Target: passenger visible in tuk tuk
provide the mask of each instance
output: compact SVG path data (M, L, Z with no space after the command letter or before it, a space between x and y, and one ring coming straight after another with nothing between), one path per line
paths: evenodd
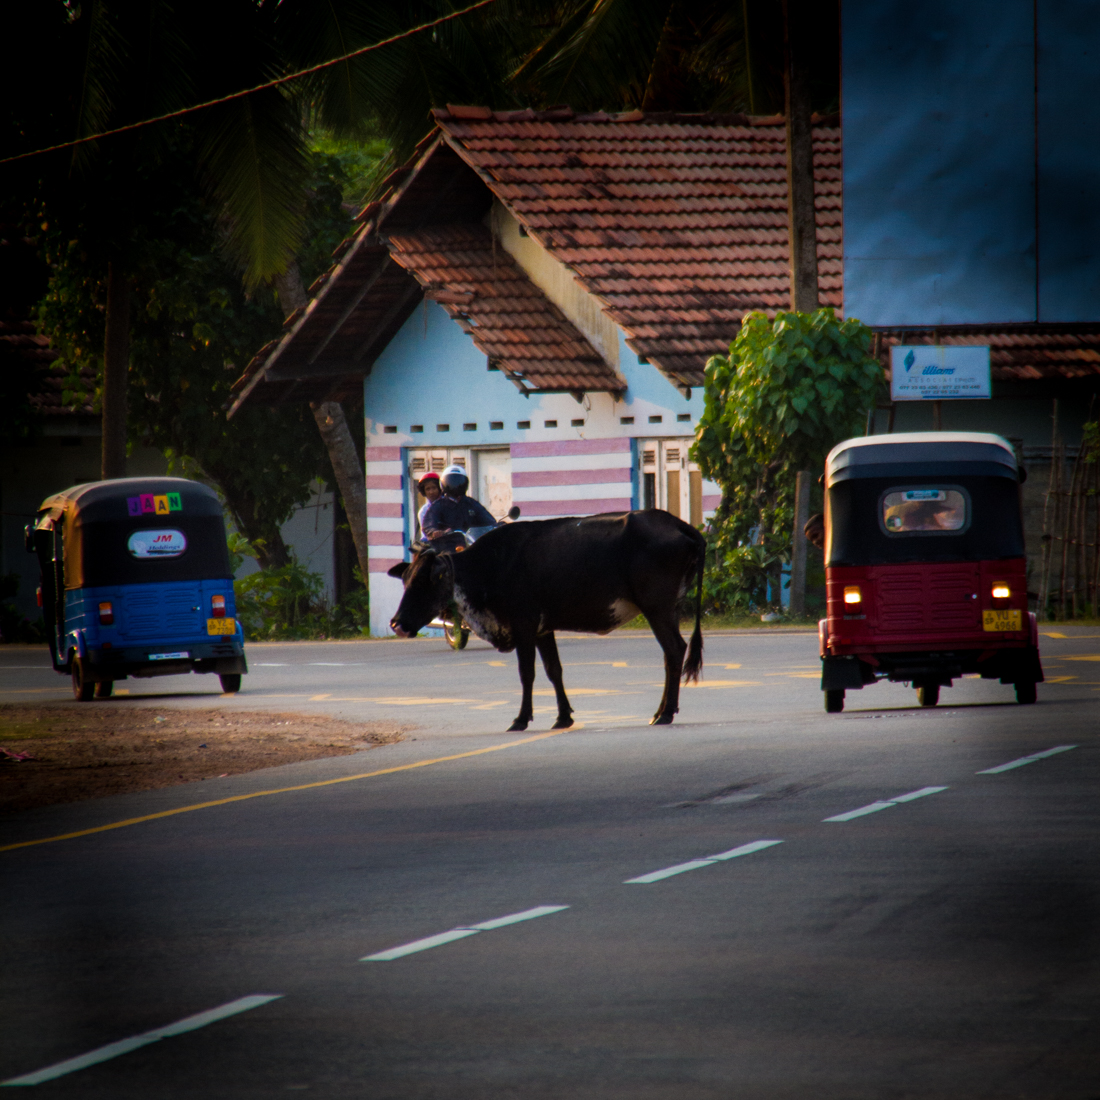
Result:
M941 689L967 673L1013 685L1018 703L1035 703L1037 683L1043 680L1035 615L1028 611L1027 574L1019 487L1024 477L1010 443L991 434L933 432L861 437L837 445L825 461L825 517L813 517L806 525L807 538L825 548L827 616L819 625L826 711L842 711L846 692L885 679L914 685L921 706L935 706Z
M194 672L218 674L223 692L238 692L246 669L241 626L237 621L233 585L221 503L214 491L199 483L181 478L134 478L82 484L47 498L26 533L27 550L37 555L41 571L40 598L55 670L72 675L74 697L81 701L109 697L117 680Z

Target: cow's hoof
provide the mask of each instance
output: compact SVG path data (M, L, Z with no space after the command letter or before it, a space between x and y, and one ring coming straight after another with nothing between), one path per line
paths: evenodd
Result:
M508 729L508 732L517 732L524 731L527 729L529 722L517 718Z
M552 727L553 730L570 728L574 723L574 719L571 716L563 718L559 718Z
M650 724L655 725L665 725L673 723L674 714L656 714L651 720Z

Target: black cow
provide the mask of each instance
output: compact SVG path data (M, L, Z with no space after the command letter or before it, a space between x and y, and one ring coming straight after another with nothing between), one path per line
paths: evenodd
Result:
M507 524L486 533L467 550L456 554L421 549L411 563L400 563L388 572L404 579L405 591L390 627L401 637L412 637L453 600L473 631L503 653L516 649L523 693L521 708L509 730L525 730L533 716L532 694L536 648L556 694L558 710L555 730L573 725L572 710L565 692L554 630L606 633L644 613L665 655L665 690L652 724L669 724L678 709L680 677L696 681L702 666L701 603L706 541L698 531L665 511L648 510ZM678 605L694 577L698 584L695 627L688 647L679 632Z

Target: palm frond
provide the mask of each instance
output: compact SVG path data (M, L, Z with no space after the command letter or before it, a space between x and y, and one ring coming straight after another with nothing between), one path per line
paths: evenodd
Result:
M304 222L304 188L309 169L301 121L292 103L274 89L210 109L197 136L203 169L216 198L224 208L230 249L243 266L245 285L252 288L284 270L301 245Z

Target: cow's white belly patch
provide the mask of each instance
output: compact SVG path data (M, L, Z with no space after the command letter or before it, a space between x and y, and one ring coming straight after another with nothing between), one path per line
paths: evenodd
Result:
M454 594L456 605L466 623L476 635L499 649L510 650L513 646L511 631L486 609L476 609L472 607L462 589L456 584L454 588Z
M616 599L609 605L608 614L610 624L606 630L597 631L601 634L609 633L616 628L632 620L641 613L639 608L629 600L623 599Z

